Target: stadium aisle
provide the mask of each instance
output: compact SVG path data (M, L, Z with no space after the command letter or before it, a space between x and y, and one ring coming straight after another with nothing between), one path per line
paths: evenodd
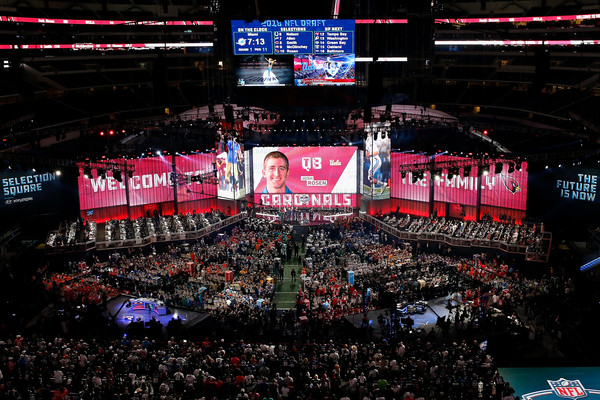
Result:
M277 283L273 301L276 305L278 310L283 311L291 308L295 308L298 289L300 282L300 275L298 265L298 260L296 257L292 257L284 263L284 277L283 281ZM292 280L291 271L295 269L296 275L295 280ZM304 252L301 250L298 256L303 256Z

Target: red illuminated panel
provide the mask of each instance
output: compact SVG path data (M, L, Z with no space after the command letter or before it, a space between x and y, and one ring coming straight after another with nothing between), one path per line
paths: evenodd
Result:
M134 165L135 171L132 178L129 179L129 198L130 206L173 201L173 188L170 182L170 174L173 170L171 165L172 159L171 155L164 157L160 157L146 158L129 161Z
M459 24L482 23L503 23L526 22L540 22L563 21L583 20L592 19L600 19L600 14L582 14L578 15L571 15L549 16L540 16L518 17L509 17L487 18L474 18L452 19L435 19L435 23L448 23Z
M502 173L498 174L493 174L493 167L489 175L481 177L481 204L512 209L526 210L527 194L527 181L528 177L527 168L527 163L523 162L521 170L508 173L509 164L503 163Z
M396 198L426 202L429 201L429 171L424 171L424 177L413 183L413 172L408 172L403 179L399 169L402 166L427 163L428 157L424 155L420 155L399 153L392 153L391 157L392 171L392 178L391 197Z
M124 180L123 176L123 182L119 182L112 176L112 172L108 171L106 174L106 179L101 178L97 173L96 169L92 169L90 178L86 178L81 170L78 180L80 210L88 210L98 208L117 206L126 204L126 193ZM121 159L115 162L122 162Z
M190 20L168 21L158 21L154 20L146 21L122 20L92 20L70 19L62 19L22 17L14 16L0 16L0 21L5 22L33 23L52 24L83 25L91 26L96 25L148 25L187 26L191 25L198 26L204 25L209 26L213 25L213 21L194 21Z
M114 177L112 171L107 171L105 180L98 176L96 169L92 169L91 178L85 178L82 173L78 179L80 203L80 209L85 210L126 205L126 187L125 180L127 179L130 207L173 201L174 197L173 187L171 182L172 162L173 158L169 156L138 159L125 161L128 166L133 166L134 171L131 177L127 177L123 172L122 182L118 182ZM177 186L178 202L193 201L216 196L216 185L210 182L193 182L186 180L187 176L212 175L214 168L215 154L196 154L194 155L176 157L176 170L179 177ZM110 163L123 164L124 160L106 160Z
M407 24L409 20L405 19L356 19L354 24Z
M191 177L195 176L199 177L201 176L212 175L214 168L214 164L216 160L216 155L212 153L210 154L195 154L187 156L185 155L178 156L176 160L176 168L178 174ZM206 181L200 181L185 183L178 185L177 192L177 198L178 202L194 201L216 196L216 185Z
M459 174L449 179L447 167L442 169L441 179L434 179L434 201L452 203L456 203L464 205L475 206L477 202L477 181L476 174L477 168L473 166L470 175L465 177L459 169ZM471 159L463 157L440 155L435 158L436 162L446 164L453 161L465 163Z
M333 208L342 207L356 207L357 202L357 198L356 194L338 193L321 193L305 194L291 193L285 194L255 193L254 198L255 204L264 206L281 207L298 207L302 208L311 207Z

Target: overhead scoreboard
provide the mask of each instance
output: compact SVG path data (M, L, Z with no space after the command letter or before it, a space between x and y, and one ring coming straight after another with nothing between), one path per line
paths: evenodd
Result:
M294 20L273 20L257 21L231 20L233 47L233 55L272 54L355 54L355 20L304 19Z

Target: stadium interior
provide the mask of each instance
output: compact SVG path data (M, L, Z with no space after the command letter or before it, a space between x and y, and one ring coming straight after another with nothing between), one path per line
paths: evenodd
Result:
M496 368L597 367L599 356L600 275L600 199L596 199L600 161L600 5L594 0L308 0L295 4L271 0L136 0L98 1L0 0L0 173L3 187L0 235L0 396L43 398L44 382L27 387L21 366L10 371L8 360L33 351L12 346L23 339L40 352L40 339L93 343L103 351L150 338L157 349L206 342L205 352L244 352L245 344L288 346L324 343L320 348L375 345L385 358L401 345L420 350L401 370L420 370L424 358L428 369L411 381L385 369L389 387L352 392L352 374L341 373L341 383L316 390L317 379L300 377L290 393L244 386L258 398L360 398L404 398L390 387L423 399L526 397L526 389L502 390L484 380L481 387L440 390L430 369L453 342L478 341ZM172 398L239 398L241 384L222 391L205 383L216 372L203 361L196 368L213 371L201 387L170 385ZM286 152L286 192L271 192L265 166L271 151ZM91 386L68 384L71 398L107 398L121 392L118 385L92 391ZM564 374L574 388L600 386L600 380ZM307 32L336 43L321 51L316 38L301 52ZM67 390L51 378L46 390ZM318 382L335 374L323 366ZM160 383L155 383L149 398L159 398ZM135 398L137 385L124 398Z

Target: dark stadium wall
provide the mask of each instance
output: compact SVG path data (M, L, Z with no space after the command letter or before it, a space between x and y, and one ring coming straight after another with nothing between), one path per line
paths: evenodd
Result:
M272 88L266 87L244 87L234 89L234 102L240 106L247 107L260 107L275 110L279 107L340 107L340 104L346 104L353 105L363 97L360 93L364 91L355 87L276 87Z

